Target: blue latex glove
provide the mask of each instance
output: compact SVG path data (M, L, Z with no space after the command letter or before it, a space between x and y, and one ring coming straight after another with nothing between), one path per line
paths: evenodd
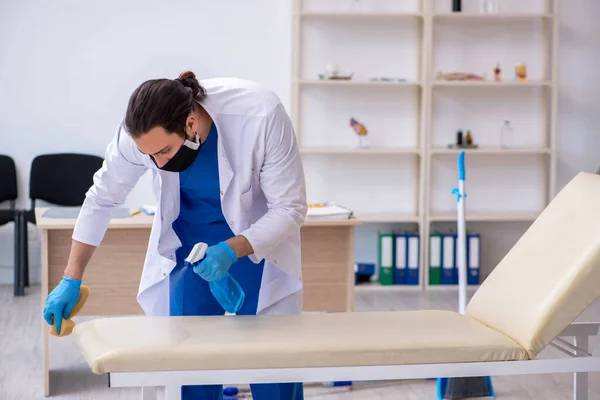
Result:
M59 283L51 292L46 299L46 304L43 310L44 318L49 325L53 325L56 320L56 330L59 335L60 333L62 318L67 319L79 299L80 293L81 280L75 280L65 277Z
M232 264L237 261L236 255L233 249L226 242L221 242L216 245L207 248L205 258L200 263L193 268L194 272L207 281L212 281L217 280L226 276Z

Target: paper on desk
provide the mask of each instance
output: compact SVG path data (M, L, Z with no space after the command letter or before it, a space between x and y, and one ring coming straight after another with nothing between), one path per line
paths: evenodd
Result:
M46 218L78 218L81 208L79 207L50 207L42 216ZM125 218L130 216L130 213L128 209L123 207L116 207L111 210L111 218Z
M352 217L353 211L347 208L337 204L333 202L325 202L323 203L317 203L309 204L307 215L307 219L347 219Z

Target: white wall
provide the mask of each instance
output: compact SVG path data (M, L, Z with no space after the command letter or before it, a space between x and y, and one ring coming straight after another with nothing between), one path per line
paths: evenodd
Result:
M128 98L135 87L147 79L157 77L176 78L182 70L191 69L200 77L235 76L254 80L270 86L288 107L290 94L291 55L290 51L291 29L290 22L291 2L270 0L234 1L195 0L161 1L136 0L120 1L115 0L101 1L54 0L50 2L23 2L0 0L0 153L9 154L16 160L19 177L20 207L28 207L28 177L30 161L39 153L70 151L102 155L125 111ZM0 267L0 282L12 281L13 239L12 225L0 227ZM129 197L128 204L134 206L153 201L147 175ZM39 277L39 254L35 228L32 226L31 267L33 278Z
M0 0L0 153L12 155L17 163L19 176L20 206L27 207L29 163L35 155L48 152L75 151L101 155L124 111L130 93L142 81L155 77L176 77L183 69L193 69L199 77L236 76L252 79L268 85L278 93L286 105L290 104L291 0L198 0L162 2L142 0L90 2L60 0L33 3ZM563 187L579 170L594 171L600 166L600 137L595 130L600 124L600 114L596 109L600 101L598 74L600 67L600 38L593 30L600 11L600 2L596 0L563 0L561 10L559 91L559 141L558 188ZM0 283L12 281L12 226L0 227ZM135 206L152 200L149 182L144 179L129 198L128 205ZM32 226L31 268L34 282L39 276L39 243ZM489 231L505 243L506 229ZM519 226L512 230L514 235L522 234L523 228Z

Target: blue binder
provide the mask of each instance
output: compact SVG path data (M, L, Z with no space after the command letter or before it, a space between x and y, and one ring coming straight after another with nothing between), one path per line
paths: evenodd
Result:
M456 264L456 234L442 234L442 266L441 285L450 285L458 283L458 272Z
M480 284L480 261L481 263L480 244L481 242L479 233L467 233L467 260L468 276L467 281L468 285L476 285Z
M420 237L418 233L407 234L407 256L406 283L409 285L419 285L419 275L420 253Z
M403 233L401 234L396 234L395 237L394 280L394 285L407 284L407 266L408 256L407 252L408 248L407 243L407 235Z

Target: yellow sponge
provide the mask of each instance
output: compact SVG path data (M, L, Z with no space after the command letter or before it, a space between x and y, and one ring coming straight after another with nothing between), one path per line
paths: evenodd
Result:
M50 334L54 336L61 337L71 334L75 324L71 319L81 310L90 294L90 288L84 285L81 285L80 290L80 294L79 299L69 315L68 319L62 319L61 330L60 334L57 333L56 322L52 325L50 330Z

